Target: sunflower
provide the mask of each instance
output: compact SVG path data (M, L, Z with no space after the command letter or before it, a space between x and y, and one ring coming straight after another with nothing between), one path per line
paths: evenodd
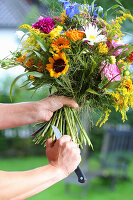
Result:
M62 74L64 75L67 71L69 67L68 63L67 65L68 62L66 58L66 56L64 52L63 53L55 54L52 59L52 57L49 57L49 62L51 63L46 65L46 69L50 72L50 76L53 77L57 78Z
M67 39L63 37L58 37L60 38L55 39L51 45L51 47L52 47L55 52L56 50L56 53L59 53L63 48L68 49L70 48L70 44L68 40L69 39Z

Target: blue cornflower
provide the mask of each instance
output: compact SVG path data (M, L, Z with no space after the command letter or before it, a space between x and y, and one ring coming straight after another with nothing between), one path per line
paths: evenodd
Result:
M95 19L96 18L98 17L98 13L97 15L96 10L95 9L93 15Z
M70 18L73 18L74 14L78 14L79 12L79 8L77 7L81 5L79 4L76 3L66 6L66 15L69 15Z
M63 3L64 7L64 11L66 8L66 7L71 5L72 4L68 1L70 0L66 1L68 0L59 0L57 1Z

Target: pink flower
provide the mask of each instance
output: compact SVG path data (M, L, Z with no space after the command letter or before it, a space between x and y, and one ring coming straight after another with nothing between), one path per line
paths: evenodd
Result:
M109 81L120 81L121 79L121 74L120 76L121 70L119 69L118 68L116 64L105 64L105 62L102 62L101 65L100 69L101 71L101 79L102 77L102 80L105 75L107 77Z
M38 19L38 20L42 20L43 18L41 15Z
M107 46L111 49L112 47L115 48L119 46L125 45L121 42L123 41L118 41L112 40L111 42L107 42ZM119 49L113 52L114 57L115 56L118 56L122 51L124 49Z
M47 34L51 32L51 30L53 30L55 26L56 23L55 22L52 18L48 17L44 18L42 18L37 22L34 24L33 23L33 28L38 29L42 32Z

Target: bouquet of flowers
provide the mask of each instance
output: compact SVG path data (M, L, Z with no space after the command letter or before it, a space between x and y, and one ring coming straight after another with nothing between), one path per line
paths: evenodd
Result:
M25 73L17 77L13 82L11 88L11 93L14 84L18 79L24 75L27 75L27 79L25 84L29 85L32 89L36 90L44 85L48 85L50 91L55 91L57 95L63 95L74 98L80 106L80 110L76 110L68 107L64 107L55 112L53 116L49 122L44 123L43 129L35 135L34 142L45 144L46 140L52 136L55 138L51 125L57 126L62 133L69 134L72 136L73 141L82 147L83 143L91 145L90 140L80 120L79 114L85 107L89 110L97 109L101 111L101 117L96 124L101 126L107 121L111 111L110 108L113 107L121 113L123 122L127 119L126 113L131 105L133 109L133 86L131 77L130 66L133 61L133 45L123 44L121 40L123 36L121 29L121 24L128 18L133 20L133 17L128 10L125 9L120 2L115 5L111 8L104 12L102 7L95 5L95 0L90 4L84 4L72 3L68 0L59 0L63 5L63 10L61 16L47 17L40 17L36 23L31 26L25 24L19 27L21 29L26 30L25 33L21 31L18 32L22 45L17 51L12 53L12 56L1 61L1 66L6 68L13 67L20 64L25 68ZM115 18L109 21L106 20L108 12L111 9L115 9L120 8Z

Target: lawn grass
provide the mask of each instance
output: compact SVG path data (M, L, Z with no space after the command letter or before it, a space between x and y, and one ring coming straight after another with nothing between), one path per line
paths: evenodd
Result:
M53 186L37 195L28 199L33 200L45 200L43 199L49 200L47 199L54 200L82 200L120 200L133 200L133 162L129 165L129 170L128 170L130 178L131 178L130 182L118 182L118 183L114 191L110 190L108 185L101 186L99 183L102 183L98 180L94 181L92 184L88 185L87 195L85 197L81 197L81 194L82 188L78 186L72 186L72 190L73 192L71 195L66 193L64 181L62 181ZM26 158L22 158L4 159L0 159L0 168L1 170L10 171L20 171L29 170L40 166L45 165L48 163L45 157L28 157Z

